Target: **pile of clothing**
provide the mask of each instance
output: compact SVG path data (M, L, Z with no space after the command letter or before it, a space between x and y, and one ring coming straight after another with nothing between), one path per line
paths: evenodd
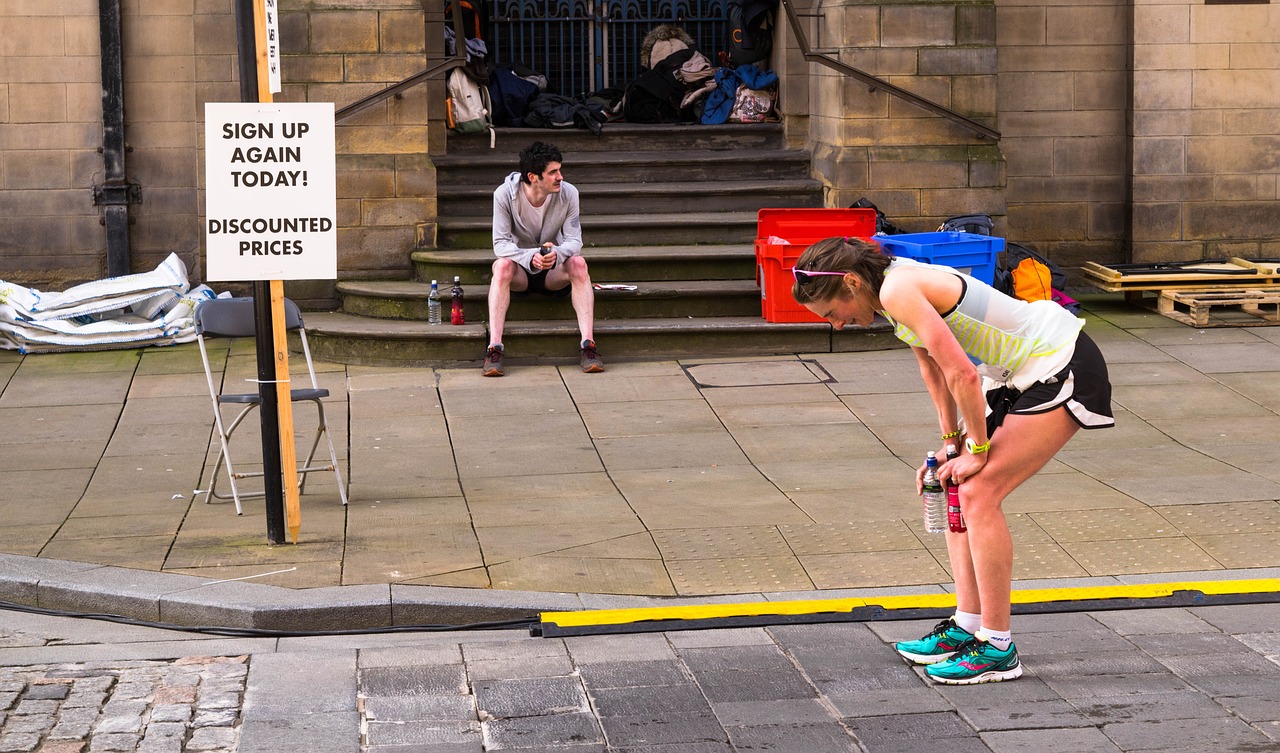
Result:
M679 26L664 24L653 29L644 39L641 50L641 73L627 88L622 109L628 121L638 123L694 123L700 121L702 101L716 88L716 69L708 58L695 48L693 39Z
M72 287L60 293L43 292L0 280L0 349L18 350L23 354L128 348L195 341L194 311L198 302L215 297L214 291L203 285L190 289L186 266L176 254L171 254L152 272L96 280Z

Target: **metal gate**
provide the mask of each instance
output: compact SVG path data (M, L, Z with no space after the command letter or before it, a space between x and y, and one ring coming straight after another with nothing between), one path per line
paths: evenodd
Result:
M728 29L726 0L493 0L491 5L490 34L494 59L499 63L519 63L547 76L550 86L559 93L571 97L612 86L624 86L640 72L640 51L644 38L652 28L665 23L679 25L694 39L698 47L715 65L716 51L724 48Z

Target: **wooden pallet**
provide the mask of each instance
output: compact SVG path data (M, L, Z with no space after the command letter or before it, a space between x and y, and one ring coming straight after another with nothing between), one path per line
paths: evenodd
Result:
M1108 292L1135 291L1155 291L1183 288L1204 288L1222 285L1237 287L1263 288L1280 287L1280 265L1273 260L1251 260L1235 257L1225 260L1183 264L1118 265L1111 267L1088 261L1080 269L1088 281Z
M1160 292L1156 308L1162 315L1195 327L1212 327L1257 326L1261 324L1280 324L1280 290L1234 288L1207 290L1165 290Z

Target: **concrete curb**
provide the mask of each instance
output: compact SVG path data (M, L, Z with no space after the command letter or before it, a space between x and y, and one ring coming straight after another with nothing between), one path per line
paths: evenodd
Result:
M105 614L188 627L210 627L288 631L360 630L415 625L464 625L472 623L536 618L539 612L859 597L949 592L949 586L937 585L802 592L755 593L705 597L651 597L602 594L514 591L389 584L359 585L299 589L0 553L0 601L27 606L78 613ZM1128 575L1014 582L1017 589L1101 586L1187 581L1280 578L1280 567L1258 569Z

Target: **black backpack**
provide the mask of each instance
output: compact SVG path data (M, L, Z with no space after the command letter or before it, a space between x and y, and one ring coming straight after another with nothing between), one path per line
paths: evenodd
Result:
M865 197L862 197L851 205L850 208L869 208L874 210L876 216L875 233L879 234L888 235L904 234L907 232L899 228L888 221L886 215L876 207L877 206Z
M730 30L728 45L729 62L734 67L757 62L768 59L771 52L776 0L728 0L727 8Z
M991 217L985 214L975 214L953 217L945 220L939 228L939 232L964 232L974 234L990 236L994 226Z

